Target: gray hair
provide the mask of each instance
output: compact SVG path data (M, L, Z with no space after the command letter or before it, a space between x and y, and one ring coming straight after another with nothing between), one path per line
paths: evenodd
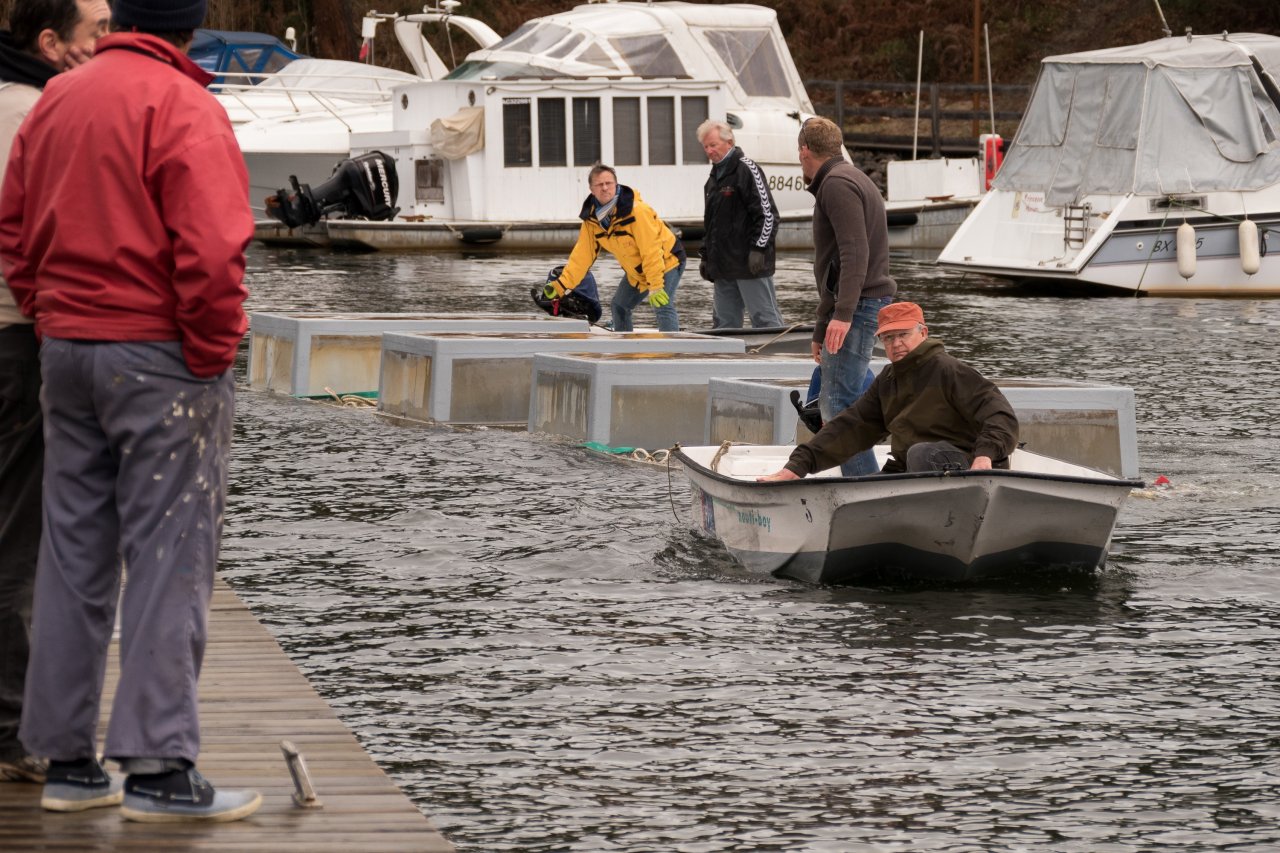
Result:
M726 122L714 119L707 119L698 126L695 132L696 137L699 143L704 143L707 135L713 130L717 131L721 140L733 144L734 142L734 133L732 129Z

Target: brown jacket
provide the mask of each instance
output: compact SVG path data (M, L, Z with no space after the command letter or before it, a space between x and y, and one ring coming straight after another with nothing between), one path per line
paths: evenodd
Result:
M889 273L888 225L884 203L879 191L866 175L842 158L836 156L821 166L809 187L816 199L813 220L815 255L814 267L819 299L812 341L822 343L827 326L832 319L850 323L860 298L892 296L896 291L896 283Z
M907 450L916 443L946 441L974 456L984 455L992 459L994 467L1008 468L1008 458L1017 445L1018 423L1011 405L997 387L974 369L946 353L940 340L929 338L902 359L885 367L865 393L851 406L823 427L813 439L797 447L784 467L801 476L838 465L856 453L874 446L886 433L890 435L891 457L883 473L903 473Z

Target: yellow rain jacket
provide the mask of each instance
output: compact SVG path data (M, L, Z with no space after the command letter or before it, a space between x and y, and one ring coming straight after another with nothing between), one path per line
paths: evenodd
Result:
M574 289L590 269L603 248L614 255L625 272L629 283L644 293L663 288L664 273L678 266L685 254L682 243L657 215L655 211L641 199L640 195L627 186L618 185L618 201L608 228L602 228L595 216L596 199L588 195L579 216L583 221L578 239L557 281L566 289Z

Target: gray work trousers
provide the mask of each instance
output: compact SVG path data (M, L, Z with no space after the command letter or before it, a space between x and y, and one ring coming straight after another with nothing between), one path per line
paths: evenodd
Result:
M764 328L781 327L783 323L777 303L772 276L752 279L716 279L713 284L713 328L745 328L743 321L744 307L752 328Z
M917 443L910 446L907 451L905 463L908 472L939 472L967 470L972 462L968 454L948 442L939 441Z
M121 624L120 673L104 750L112 758L196 760L199 750L197 684L206 643L207 617L221 532L234 403L231 371L207 380L189 373L177 342L84 342L46 338L41 348L45 431L44 524L36 581L30 659L20 736L29 753L63 761L93 756L107 653L119 602ZM119 596L122 567L126 573L123 597Z

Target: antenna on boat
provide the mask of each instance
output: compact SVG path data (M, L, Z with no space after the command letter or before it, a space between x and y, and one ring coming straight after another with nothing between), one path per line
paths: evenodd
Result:
M1164 37L1168 38L1172 36L1172 32L1167 23L1162 11L1159 0L1153 0L1160 20Z
M912 160L917 159L917 144L919 132L919 118L921 94L922 64L924 33L922 29L919 34L919 40L917 64L917 79L915 109L915 123L913 131L913 137Z
M983 28L986 56L988 96L992 135L996 134L993 87L992 79L991 56L989 38L988 26L984 21Z

